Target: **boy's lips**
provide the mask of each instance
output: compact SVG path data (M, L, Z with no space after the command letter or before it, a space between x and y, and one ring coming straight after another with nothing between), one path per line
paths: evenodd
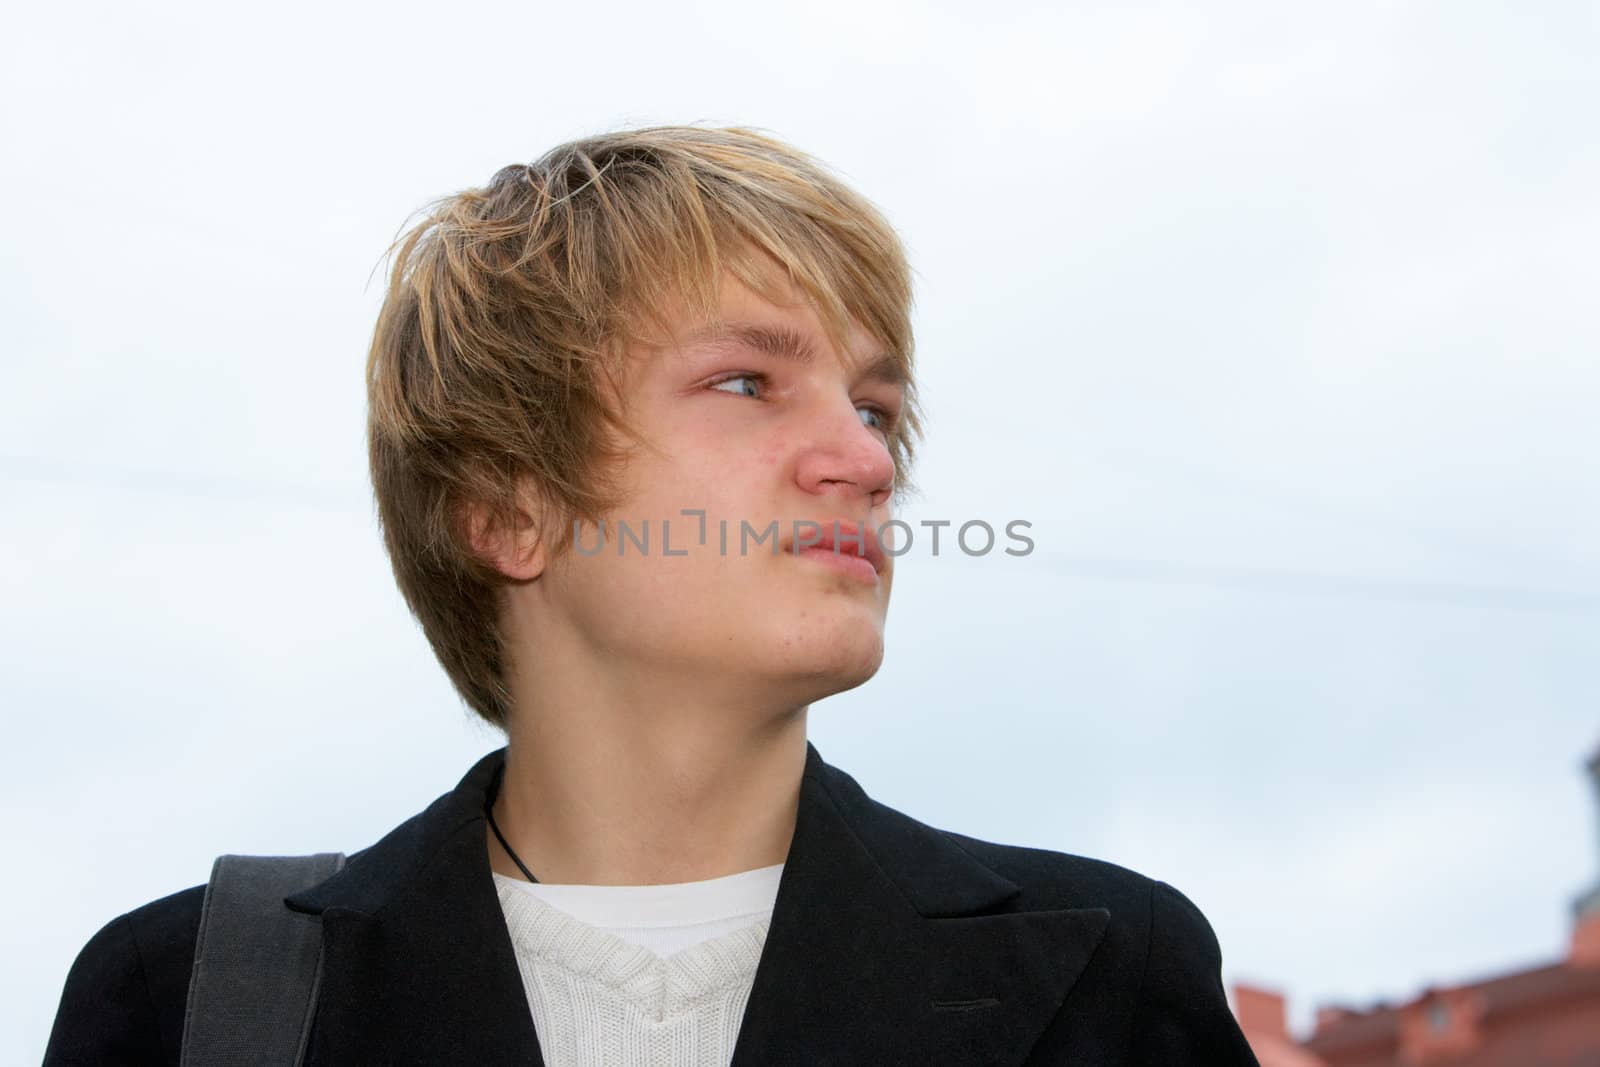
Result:
M886 558L874 530L849 520L832 519L811 523L808 519L799 523L803 531L790 539L784 550L796 554L821 554L862 560L869 564L875 574L882 574ZM817 527L815 531L811 530L810 525Z

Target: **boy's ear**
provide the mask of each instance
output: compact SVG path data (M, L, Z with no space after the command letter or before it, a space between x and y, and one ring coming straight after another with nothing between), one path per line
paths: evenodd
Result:
M478 503L466 505L463 516L470 546L478 557L508 578L517 581L527 581L540 577L548 562L545 532L547 511L531 488L525 485L512 518L497 516L487 507Z

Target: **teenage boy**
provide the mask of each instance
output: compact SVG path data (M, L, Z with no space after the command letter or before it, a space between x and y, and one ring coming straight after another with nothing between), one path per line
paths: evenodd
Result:
M297 1053L306 1063L630 1065L903 1064L1254 1064L1219 985L1219 946L1203 915L1174 888L1104 862L944 833L874 801L806 742L810 704L865 682L879 669L896 546L888 522L919 428L912 370L909 273L898 238L872 206L801 152L743 129L656 128L575 141L438 204L399 244L368 364L370 460L381 521L400 589L465 703L509 736L449 793L331 874L280 889L257 867L267 910L248 916L216 879L117 918L83 949L68 978L46 1062L173 1062L256 1025L289 987L301 990ZM303 935L316 970L259 963ZM251 950L228 950L228 930L257 930ZM249 1047L225 1062L257 1062Z

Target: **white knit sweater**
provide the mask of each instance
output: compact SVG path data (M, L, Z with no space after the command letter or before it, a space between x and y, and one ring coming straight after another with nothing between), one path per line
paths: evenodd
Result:
M599 893L581 895L589 887L539 886L496 875L495 881L547 1067L728 1067L769 925L779 867L701 883L656 887L591 887ZM595 921L587 922L541 898L546 896ZM663 958L650 948L688 944ZM617 905L630 899L638 905L621 912Z

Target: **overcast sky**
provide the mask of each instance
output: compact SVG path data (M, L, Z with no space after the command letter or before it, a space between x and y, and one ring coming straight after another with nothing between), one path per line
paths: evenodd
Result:
M1172 882L1206 911L1223 945L1225 976L1287 990L1302 1024L1316 1003L1365 1004L1556 958L1566 945L1569 899L1597 878L1596 819L1580 762L1600 741L1600 320L1594 306L1600 227L1600 17L1593 3L916 5L825 0L773 11L747 4L504 5L26 6L0 35L5 240L0 248L0 701L7 727L0 765L12 875L0 884L0 1032L25 1061L40 1056L68 964L86 939L115 914L205 879L216 853L358 850L447 789L498 737L462 711L391 583L364 480L362 362L380 292L378 257L412 210L574 136L641 123L699 121L758 125L822 157L880 205L905 236L918 272L918 357L929 432L908 517L1032 521L1034 555L901 560L885 667L870 684L812 708L812 741L876 797L929 823L981 837L1102 857Z

